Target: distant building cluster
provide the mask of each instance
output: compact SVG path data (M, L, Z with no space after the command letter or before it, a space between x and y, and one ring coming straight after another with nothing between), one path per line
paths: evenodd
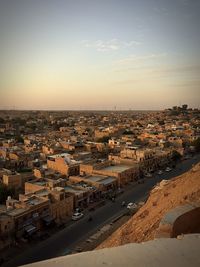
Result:
M188 109L187 105L158 112L109 111L90 111L86 112L70 111L8 111L0 112L0 185L2 194L0 205L0 249L7 247L21 238L25 238L37 233L41 235L47 228L53 225L59 226L68 221L76 210L89 208L108 198L114 198L128 183L135 187L136 183L154 172L175 164L177 159L191 153L195 153L196 148L194 142L200 138L200 111L196 109Z

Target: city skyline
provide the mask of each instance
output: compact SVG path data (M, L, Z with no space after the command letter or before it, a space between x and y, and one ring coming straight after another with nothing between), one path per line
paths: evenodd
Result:
M57 110L111 110L115 109L120 110L159 110L186 103L192 108L199 107L200 66L199 62L200 58L199 47L200 42L199 27L200 2L196 0L153 1L126 0L94 1L89 0L79 1L58 0L40 1L6 1L2 0L0 4L0 21L1 25L0 34L2 39L0 53L1 60L0 73L1 77L0 90L0 109Z

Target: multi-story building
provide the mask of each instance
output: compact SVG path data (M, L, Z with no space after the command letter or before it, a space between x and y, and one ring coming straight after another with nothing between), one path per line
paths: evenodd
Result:
M15 200L10 197L7 198L6 205L7 210L6 212L12 219L14 223L15 227L15 235L16 237L20 237L24 235L30 235L35 232L43 228L43 219L49 212L49 200L35 195L28 196L24 195L19 195L19 200Z
M73 175L78 175L79 173L79 162L75 161L76 160L71 159L70 154L64 153L60 154L58 154L50 156L47 157L47 164L48 168L55 170L64 175L68 175L66 176Z
M18 173L14 171L6 170L5 171L3 175L2 180L3 184L4 184L9 187L12 188L18 189L22 187L22 176Z

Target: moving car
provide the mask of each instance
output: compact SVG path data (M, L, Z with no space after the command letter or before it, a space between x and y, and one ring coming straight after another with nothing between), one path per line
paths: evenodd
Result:
M72 215L72 220L76 221L77 220L81 219L84 215L85 214L77 212Z
M164 171L160 170L158 171L158 175L160 175L164 173L162 172Z
M124 206L126 205L125 201L122 201L121 206L125 207Z
M168 172L172 170L170 167L166 167L165 171Z
M136 209L137 208L137 204L135 203L130 202L127 206L127 209Z

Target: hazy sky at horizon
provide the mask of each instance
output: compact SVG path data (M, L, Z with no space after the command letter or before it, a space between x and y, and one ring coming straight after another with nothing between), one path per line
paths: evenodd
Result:
M190 107L200 107L200 14L200 0L77 0L0 0L0 60L0 109L8 108L25 109L113 109L116 105L116 109L161 109L175 105L188 103Z

